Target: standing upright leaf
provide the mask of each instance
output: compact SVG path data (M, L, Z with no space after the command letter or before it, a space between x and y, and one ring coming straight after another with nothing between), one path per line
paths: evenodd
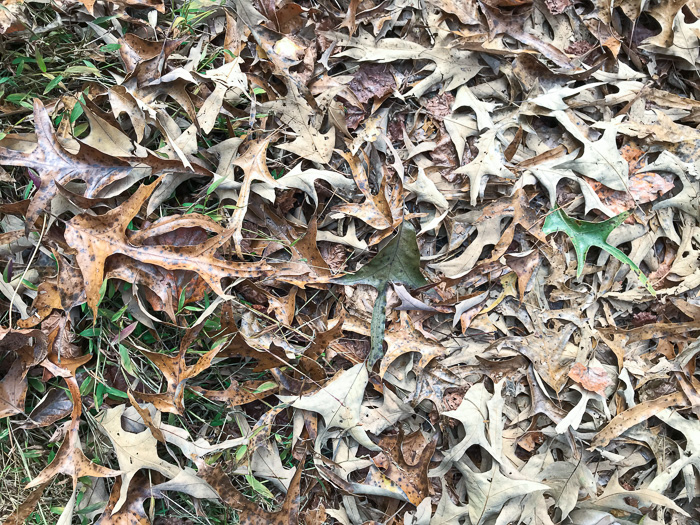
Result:
M371 350L367 360L367 364L370 369L383 355L383 343L385 327L386 309L386 291L389 283L401 284L411 288L415 288L425 285L427 281L420 271L420 254L417 243L415 230L411 224L405 221L400 227L397 235L367 264L354 274L341 277L336 282L346 285L363 284L374 287L379 293L373 311L371 327Z

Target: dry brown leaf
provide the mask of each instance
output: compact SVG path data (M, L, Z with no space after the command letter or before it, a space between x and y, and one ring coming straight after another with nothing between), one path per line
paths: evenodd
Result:
M294 525L298 523L300 500L300 485L303 468L299 465L291 482L280 511L274 512L268 512L249 500L237 489L233 485L220 466L213 467L209 465L203 465L199 471L199 475L210 485L215 489L223 501L229 506L239 511L239 521L241 525Z
M248 210L248 205L250 197L250 192L253 181L257 180L265 182L274 187L278 185L277 181L272 177L267 167L266 158L267 148L273 136L270 136L265 139L251 142L243 155L234 160L233 164L240 167L244 172L243 184L239 190L239 197L236 204L237 208L231 218L230 224L233 230L232 237L238 258L243 258L243 253L241 247L241 243L243 239L242 233L243 221Z
M24 412L25 399L28 385L27 376L30 368L40 363L47 356L47 343L45 335L39 330L28 329L24 330L11 330L0 327L0 350L3 360L13 355L15 356L0 383L0 418Z
M257 277L273 274L273 268L265 263L234 263L216 258L212 253L225 242L226 236L213 238L199 245L181 247L165 246L133 246L127 241L126 230L128 225L141 208L158 184L157 181L149 185L142 186L121 206L102 215L78 215L69 222L66 229L66 241L77 252L76 259L84 277L88 304L96 318L99 292L104 276L105 262L110 255L121 254L141 262L155 265L170 270L192 270L202 277L217 294L226 296L220 281L227 277Z
M385 230L392 227L393 223L391 208L386 195L386 180L383 180L378 193L375 196L371 191L369 181L361 159L353 156L349 153L341 152L340 153L349 165L358 188L365 198L364 202L357 204L344 204L336 207L335 210L358 218L374 228L378 230Z
M94 197L106 187L130 176L134 173L134 168L126 162L106 154L87 145L82 145L77 155L67 152L57 140L48 114L43 104L38 98L34 100L34 117L36 128L37 147L30 151L19 151L0 146L0 162L5 165L24 166L36 170L40 177L41 183L32 199L27 212L27 229L38 218L41 213L48 210L51 201L58 192L57 183L63 185L78 179L85 181L86 185L85 197ZM142 177L148 174L143 172Z
M176 355L171 356L141 349L141 351L164 376L167 382L167 392L154 394L146 393L136 393L136 395L145 401L151 403L160 411L180 414L184 414L185 409L183 401L186 382L211 366L212 361L223 348L223 343L216 346L200 357L194 365L187 365L185 361L186 353L203 327L199 326L188 331L181 341L179 351Z
M686 396L681 392L676 392L658 398L640 403L633 407L619 414L606 426L597 434L591 443L591 448L601 447L605 447L614 439L620 436L624 432L632 427L645 421L654 416L656 412L672 406L685 406L688 402Z

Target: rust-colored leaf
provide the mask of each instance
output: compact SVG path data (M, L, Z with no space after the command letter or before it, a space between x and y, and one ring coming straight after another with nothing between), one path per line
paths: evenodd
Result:
M181 343L179 351L176 355L172 356L142 349L141 351L164 376L167 382L167 392L155 394L145 393L137 393L138 397L153 404L159 411L184 414L184 388L187 380L199 374L210 366L213 359L222 351L222 345L216 346L199 358L194 365L187 365L185 361L186 354L193 341L202 329L201 325L188 331Z
M268 512L249 500L237 489L233 485L220 466L213 467L205 464L199 471L199 475L214 488L224 502L229 506L239 511L239 524L244 525L297 525L299 517L300 495L300 485L303 469L301 465L298 466L290 484L282 506L278 512Z
M66 241L77 252L76 259L84 277L88 303L96 319L99 292L104 276L105 263L108 257L114 254L122 254L144 263L153 264L169 270L192 270L202 277L217 294L225 296L220 280L225 278L248 277L260 277L274 273L273 268L265 263L235 263L216 258L213 252L225 242L227 235L215 237L199 245L178 247L164 245L156 246L134 246L129 243L125 233L128 225L157 186L158 181L149 185L142 186L121 206L102 215L90 215L82 214L71 219L66 228Z
M571 369L568 374L569 378L573 379L587 390L601 394L603 394L606 388L610 383L610 379L604 369L600 367L588 367L580 363L576 363Z

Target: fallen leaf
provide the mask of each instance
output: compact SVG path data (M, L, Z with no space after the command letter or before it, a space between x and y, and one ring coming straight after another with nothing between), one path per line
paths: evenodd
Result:
M630 214L626 212L603 222L595 223L571 219L558 207L548 215L542 229L543 233L548 234L563 231L572 240L577 256L577 278L582 274L586 256L591 246L596 246L606 251L622 262L630 266L641 282L653 296L657 294L637 265L621 250L607 243L607 238Z
M269 524L280 525L292 525L298 523L299 510L301 497L300 490L301 477L303 470L301 466L297 467L295 475L291 482L284 501L279 511L271 512L265 510L249 500L238 490L234 487L230 480L219 466L215 467L205 465L199 470L199 474L209 485L214 488L223 501L229 506L239 511L241 525L265 525Z
M136 169L126 162L83 144L77 154L68 153L57 140L48 114L43 104L38 98L34 100L34 118L36 123L37 139L36 148L30 151L19 151L0 146L0 164L29 167L39 173L41 183L31 201L27 213L27 228L34 223L41 213L48 210L51 201L58 193L57 183L63 185L74 180L80 179L86 182L85 198L95 197L101 190L114 183L134 175ZM147 176L150 172L142 170L139 179Z
M371 440L361 426L361 406L365 389L368 383L368 374L367 367L361 362L345 372L341 372L314 394L300 397L288 396L278 396L283 403L288 403L298 409L308 410L319 413L323 418L328 429L338 427L348 432L358 443L371 450L380 450Z
M103 279L105 262L110 255L122 254L138 261L162 267L168 270L192 270L202 277L218 295L226 296L220 284L223 277L253 277L272 273L272 268L265 263L261 263L252 268L246 263L233 263L214 257L212 253L224 240L215 237L200 245L183 247L161 246L133 246L128 242L125 232L128 225L158 184L158 182L141 187L121 206L102 215L78 215L69 222L66 229L66 241L77 253L76 258L84 277L88 304L96 318L99 292Z
M605 447L614 439L630 428L643 422L655 415L657 411L673 406L684 405L688 402L685 396L681 391L651 400L640 403L619 414L595 436L591 444L592 447Z
M600 367L588 367L580 363L576 363L571 369L568 374L569 377L578 383L582 385L585 389L602 395L604 392L606 387L610 384L610 380L605 370Z

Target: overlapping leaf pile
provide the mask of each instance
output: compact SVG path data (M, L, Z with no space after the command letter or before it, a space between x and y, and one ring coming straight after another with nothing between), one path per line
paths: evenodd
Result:
M700 178L697 171L700 115L700 8L693 1L545 0L231 0L227 3L144 0L57 0L53 26L42 26L20 3L0 12L2 47L27 58L4 63L11 71L51 79L44 92L30 92L6 76L0 146L0 250L4 270L0 291L4 314L0 331L0 415L5 418L3 458L22 457L21 485L4 480L2 516L7 524L40 519L62 523L232 522L296 524L667 524L699 523L700 385L696 372L700 311ZM82 66L61 67L60 49L38 49L36 41L64 26L97 46Z

